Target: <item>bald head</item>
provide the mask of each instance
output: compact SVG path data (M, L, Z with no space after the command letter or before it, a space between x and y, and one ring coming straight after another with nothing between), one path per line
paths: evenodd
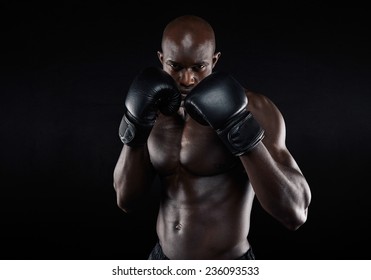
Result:
M175 45L179 48L185 50L190 50L199 48L201 45L208 46L214 53L215 49L215 36L214 31L212 27L207 21L200 17L192 15L185 15L176 18L168 23L164 30L162 40L162 49L169 44L174 46Z
M179 85L179 88L184 95L200 81L211 73L221 54L220 52L215 52L216 48L214 30L208 22L200 17L192 15L185 15L176 18L169 22L163 31L162 44L161 43L162 50L157 52L158 57L165 71L171 75Z

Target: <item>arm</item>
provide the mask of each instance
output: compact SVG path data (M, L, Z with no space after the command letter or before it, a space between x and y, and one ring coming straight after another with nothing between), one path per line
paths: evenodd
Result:
M290 229L296 229L306 221L308 207L311 197L309 187L297 164L285 146L285 126L283 118L279 111L272 102L262 96L250 94L249 99L244 89L231 75L222 72L216 72L203 79L185 99L185 107L192 118L204 125L210 125L233 155L239 156L245 168L257 197L263 208L274 217Z
M118 160L115 167L113 176L114 182L114 188L116 192L117 203L120 208L126 212L130 212L144 195L149 192L152 183L155 176L155 171L150 162L147 146L135 147L124 145L122 149Z
M242 162L250 179L258 200L264 209L288 228L294 230L301 226L306 221L308 208L311 198L311 194L309 186L307 182L295 160L286 147L286 129L283 117L275 105L267 98L261 95L251 94L249 97L249 109L252 113L257 121L263 128L265 132L265 137L256 147L249 152L240 156Z
M171 115L177 111L180 105L181 99L180 94L172 77L160 68L151 67L143 70L134 80L131 85L125 98L125 104L126 110L120 124L119 131L119 136L124 145L114 170L114 186L117 196L117 205L126 212L130 211L136 206L138 202L149 190L155 175L155 171L150 161L149 152L147 146L147 141L157 117L158 110L167 115Z

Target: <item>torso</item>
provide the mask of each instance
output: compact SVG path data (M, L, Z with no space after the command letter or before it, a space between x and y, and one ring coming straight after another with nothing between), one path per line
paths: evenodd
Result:
M247 239L250 223L250 215L254 194L251 185L238 157L233 156L224 146L212 128L198 124L189 117L185 117L181 107L179 113L173 117L159 115L148 142L148 147L151 161L160 176L162 184L160 209L157 221L157 233L164 252L170 259L233 259L241 256L248 250L249 244Z

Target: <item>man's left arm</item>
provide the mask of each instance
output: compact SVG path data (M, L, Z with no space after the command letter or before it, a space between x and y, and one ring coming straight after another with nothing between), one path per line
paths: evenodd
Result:
M185 99L184 103L186 110L190 116L201 124L211 126L225 145L233 155L240 157L248 175L256 195L263 208L288 228L295 230L306 221L308 207L311 197L309 186L298 166L285 145L285 126L283 118L276 106L267 98L259 94L246 93L244 88L229 73L221 72L215 72L202 80Z
M249 102L248 109L264 130L264 139L251 150L240 156L242 162L248 175L258 200L263 208L270 214L290 229L295 230L303 224L307 218L308 207L311 199L311 193L308 183L294 158L286 147L286 127L283 116L276 106L268 98L258 94L252 93L248 95Z

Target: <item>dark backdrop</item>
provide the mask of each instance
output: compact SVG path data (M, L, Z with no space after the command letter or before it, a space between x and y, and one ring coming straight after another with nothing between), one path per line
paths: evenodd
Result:
M243 11L240 6L231 4L202 8L178 3L165 7L142 5L132 8L125 4L93 3L39 5L10 2L1 9L1 31L0 124L0 220L1 259L145 259L156 239L154 228L157 204L157 184L141 211L127 215L117 207L112 181L113 170L122 146L118 136L118 127L123 111L123 94L138 71L146 66L159 64L156 53L159 48L162 29L169 20L181 14L192 13L205 17L215 27L218 50L223 53L216 68L230 71L248 88L263 93L273 100L285 117L287 128L287 145L299 164L311 187L312 199L307 222L298 231L290 232L263 211L257 202L254 206L250 239L258 259L368 259L370 248L369 164L371 131L370 120L370 91L371 81L370 38L368 14L362 9L337 9L325 10L293 7L289 10L259 10L251 8Z

